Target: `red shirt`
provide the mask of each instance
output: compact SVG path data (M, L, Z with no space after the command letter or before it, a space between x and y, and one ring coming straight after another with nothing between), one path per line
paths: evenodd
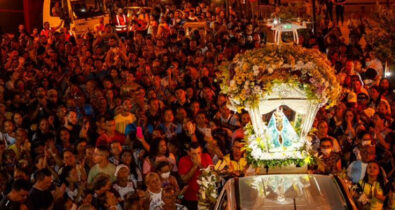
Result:
M111 137L104 133L97 138L96 142L96 146L105 145L109 145L111 142L116 141L120 142L122 146L125 142L125 136L117 132L115 132L115 135Z
M200 174L200 170L198 169L193 176L189 181L188 183L188 187L184 195L185 200L193 201L197 201L198 199L198 194L199 186L197 182L197 180ZM193 167L193 163L190 157L191 156L185 156L181 158L179 162L178 171L180 175L184 175L188 173L191 169ZM201 157L201 164L203 168L205 168L213 164L212 161L211 157L207 154L202 152Z

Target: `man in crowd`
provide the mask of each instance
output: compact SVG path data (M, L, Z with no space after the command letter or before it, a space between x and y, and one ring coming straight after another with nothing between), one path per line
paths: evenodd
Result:
M51 172L47 169L45 168L36 172L34 177L35 181L35 182L29 194L28 200L28 204L29 208L36 209L48 209L52 207L53 203L53 201L63 196L65 189L66 189L64 183L63 185L59 187L55 186L55 190L51 191L52 184L53 181Z
M201 146L197 143L192 143L189 148L188 155L181 158L179 162L179 173L183 182L188 185L188 187L185 193L185 200L184 205L189 209L197 209L197 205L198 197L197 197L199 186L197 180L200 174L200 169L205 168L212 164L211 157L207 154L202 152Z
M87 180L90 184L99 173L103 173L111 177L111 181L115 181L115 171L116 167L111 163L110 163L108 159L109 155L109 152L106 146L100 146L95 148L94 155L94 160L95 164L89 171L88 178Z
M7 195L7 196L3 198L0 202L0 209L19 209L23 208L20 206L24 205L27 200L31 186L30 187L30 182L27 181L22 179L18 179L20 180L15 180L12 186L11 190Z

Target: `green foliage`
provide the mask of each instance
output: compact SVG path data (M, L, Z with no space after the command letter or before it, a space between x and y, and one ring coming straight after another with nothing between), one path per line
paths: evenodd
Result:
M373 10L375 11L372 18L367 20L366 29L366 40L368 44L372 46L375 53L378 58L383 62L387 61L390 64L395 64L395 29L394 25L395 21L395 6L393 3L390 8L383 6L377 6L377 9Z
M266 167L266 166L270 168L275 167L284 167L288 166L293 165L301 167L307 165L314 165L315 161L315 160L312 155L311 157L310 155L308 156L304 159L283 159L263 160L257 160L253 158L252 157L249 153L249 151L247 151L247 159L248 163L256 167Z

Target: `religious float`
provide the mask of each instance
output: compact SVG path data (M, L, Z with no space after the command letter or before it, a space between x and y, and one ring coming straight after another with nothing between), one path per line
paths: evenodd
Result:
M214 197L217 201L213 209L356 209L349 193L347 185L338 176L314 175L308 174L305 166L313 161L310 151L310 142L309 133L318 111L321 107L329 108L336 104L342 90L336 79L335 72L325 55L314 49L308 49L295 45L269 45L263 48L251 50L236 56L232 62L225 62L220 68L220 72L218 76L222 93L229 96L229 107L236 112L247 111L251 118L251 123L245 127L245 147L248 164L257 169L266 169L264 175L257 175L237 178L233 178L227 181L219 195Z
M217 209L221 209L227 206L231 209L264 209L276 208L280 205L290 207L304 207L318 206L337 207L339 201L328 200L328 197L339 196L346 198L339 203L349 202L349 196L339 189L346 189L342 181L336 177L308 175L306 166L314 160L310 151L310 139L308 135L318 111L321 107L329 108L336 104L341 92L341 87L336 78L334 70L324 54L315 49L307 49L300 46L286 44L288 45L268 45L263 48L251 50L237 56L230 62L225 62L219 67L220 71L217 76L221 88L221 92L229 96L229 108L236 112L247 111L251 118L251 123L244 128L245 132L244 138L246 155L249 165L256 169L256 175L242 178L233 178L227 181L219 196L215 187L219 182L218 165L212 169L208 168L202 171L199 181L200 186L199 197L199 209ZM329 189L328 183L336 183L337 187L333 185L329 193L325 199L321 196L324 192L319 189L324 186ZM250 199L250 195L255 195L254 199ZM262 176L257 174L267 174Z
M245 127L245 147L249 164L258 167L282 167L291 165L302 166L310 162L312 158L309 153L310 145L308 134L313 124L317 112L323 106L330 107L336 104L341 90L340 86L336 79L334 70L324 54L315 49L308 49L295 45L270 45L263 48L251 50L236 56L232 62L223 63L220 68L220 72L218 76L222 93L228 95L230 99L229 107L236 112L240 112L244 109L249 113L252 123Z

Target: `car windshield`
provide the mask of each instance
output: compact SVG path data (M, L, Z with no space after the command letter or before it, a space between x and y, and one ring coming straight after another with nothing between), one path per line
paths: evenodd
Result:
M345 199L342 194L341 190L333 176L309 175L265 175L263 176L256 176L240 178L239 181L239 192L240 207L242 210L269 209L273 210L298 209L320 210L333 209L348 209Z
M73 3L72 1L72 6L73 14L76 19L89 18L102 15L104 14L104 8L94 8L93 5L89 5L87 4L83 1L74 1Z

